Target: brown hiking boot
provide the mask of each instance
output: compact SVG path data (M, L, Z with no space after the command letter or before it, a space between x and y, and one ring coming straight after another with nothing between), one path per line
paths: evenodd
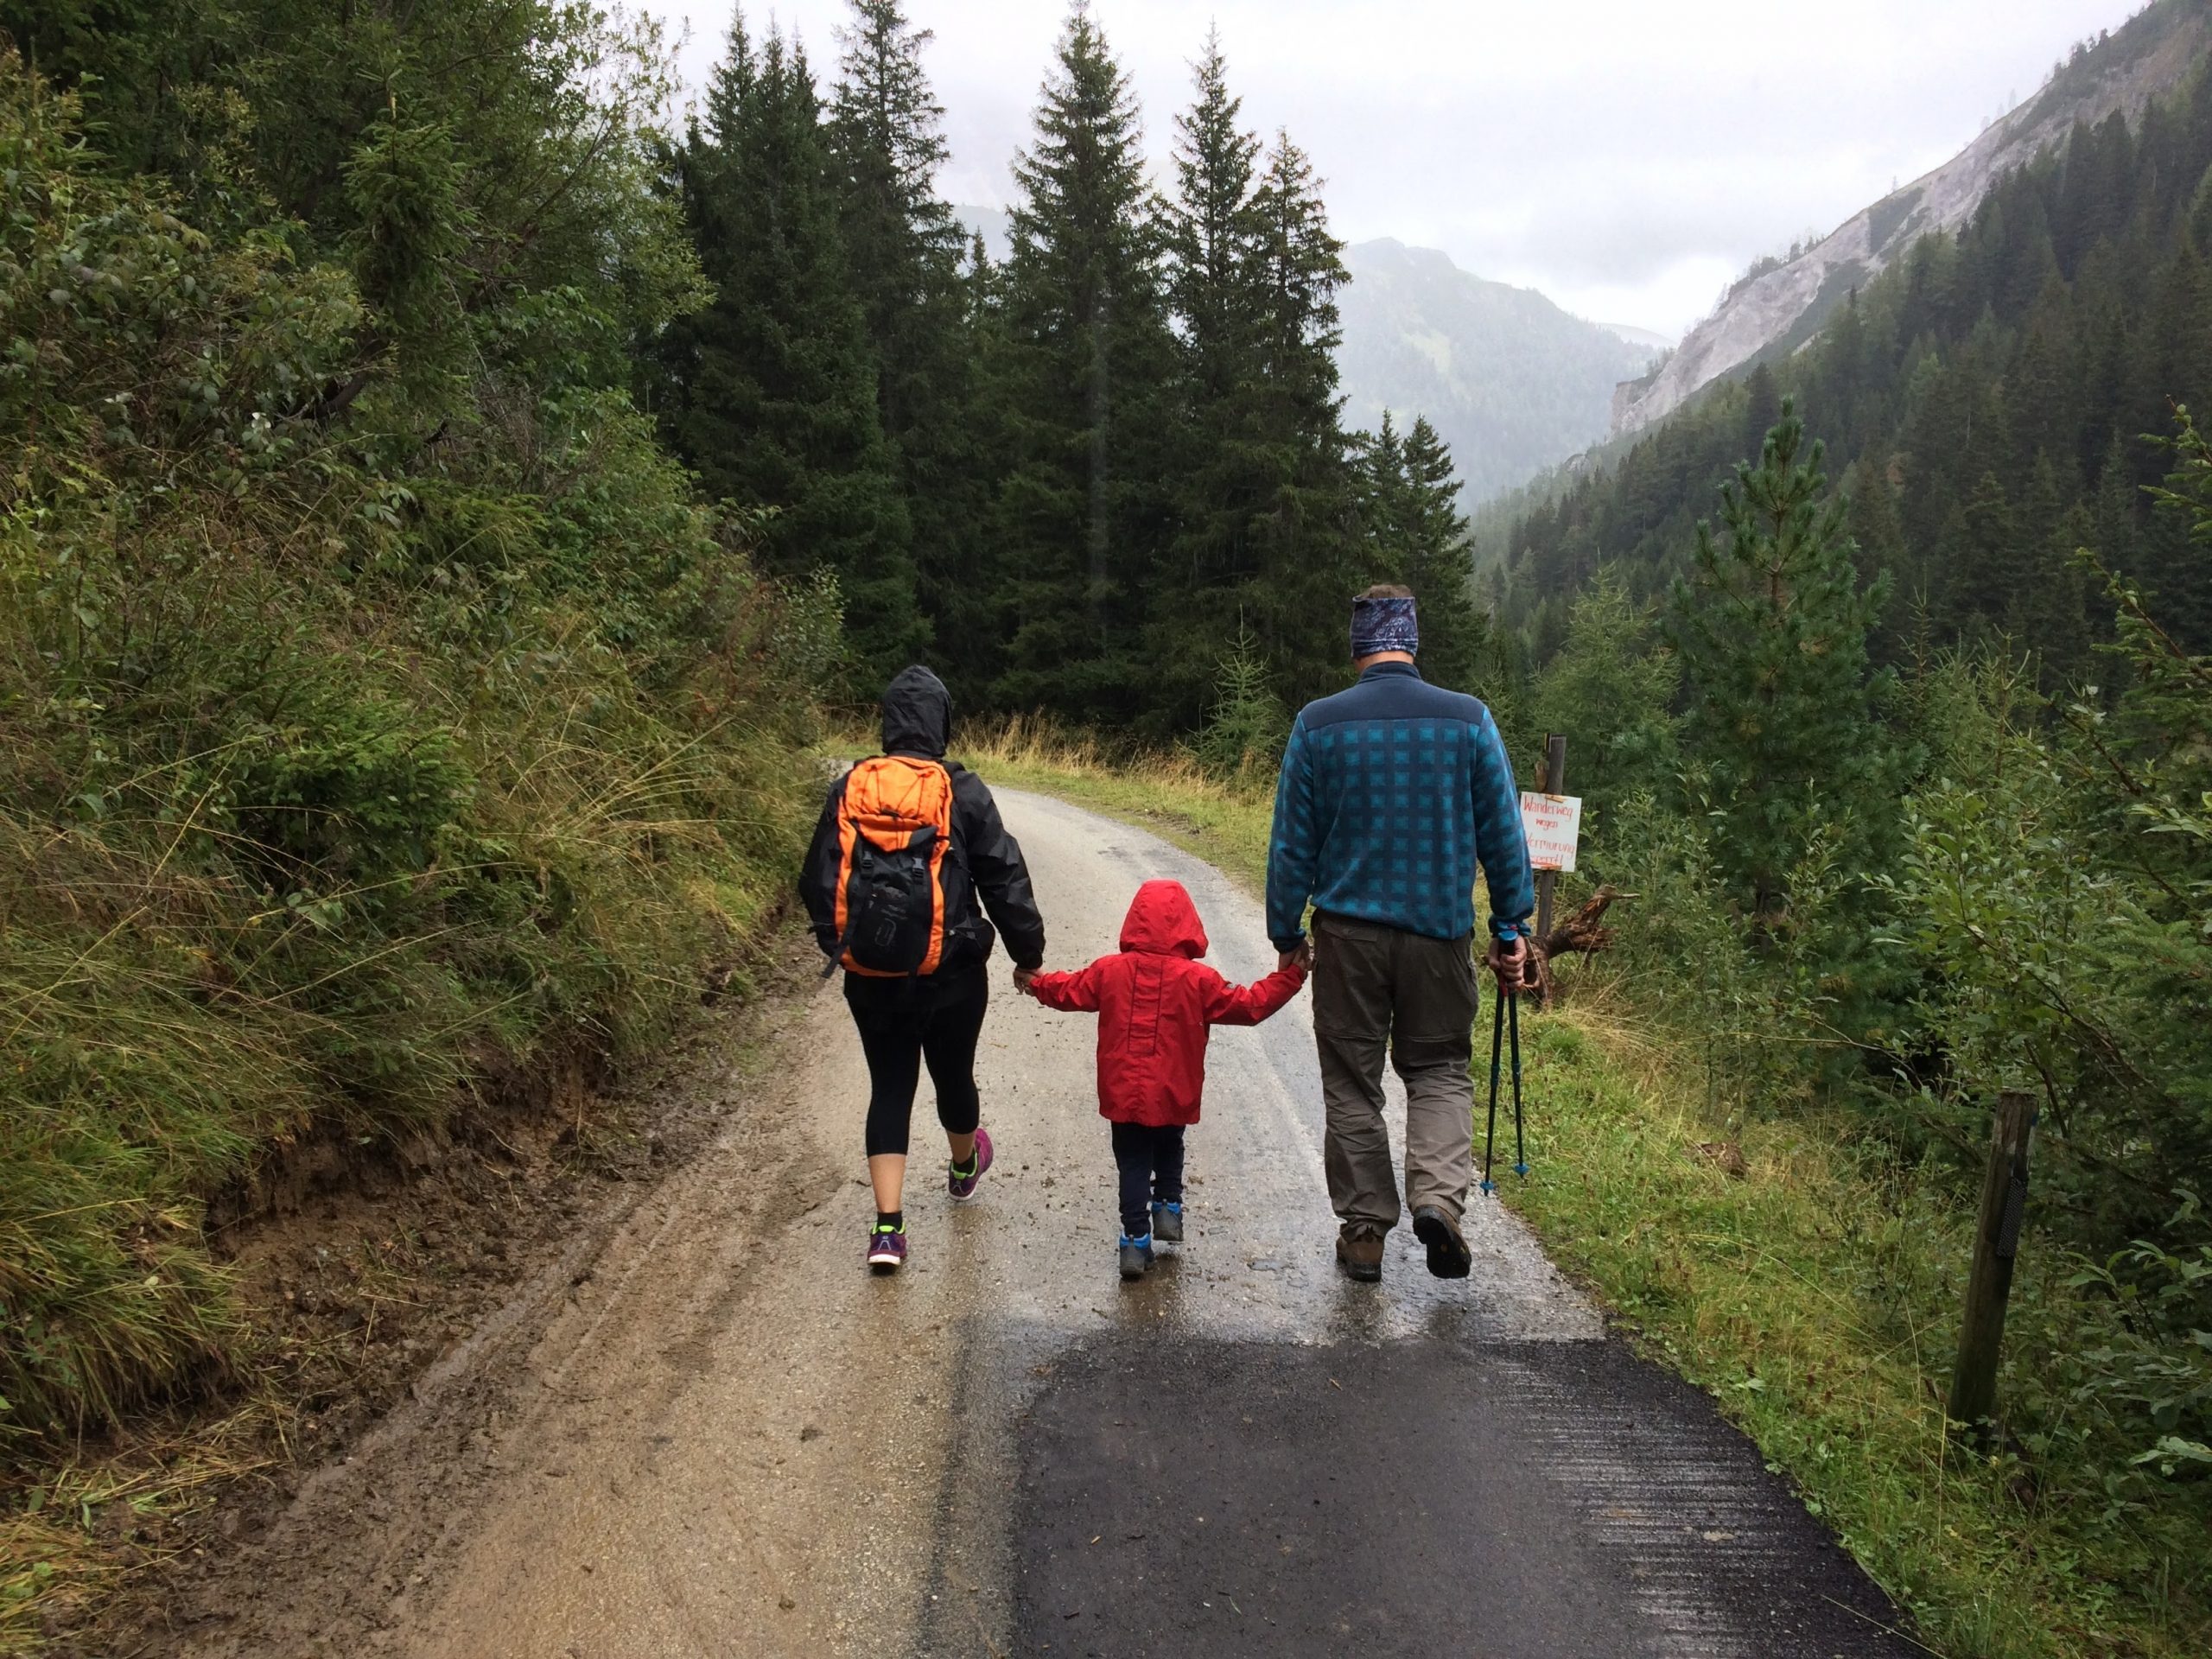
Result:
M1427 1248L1427 1265L1432 1275L1442 1278L1466 1278L1471 1272L1471 1253L1456 1222L1439 1206L1424 1205L1414 1210L1413 1226L1416 1236Z
M1370 1225L1348 1224L1341 1229L1336 1244L1336 1259L1340 1268L1353 1280L1366 1282L1380 1281L1384 1246L1383 1234Z

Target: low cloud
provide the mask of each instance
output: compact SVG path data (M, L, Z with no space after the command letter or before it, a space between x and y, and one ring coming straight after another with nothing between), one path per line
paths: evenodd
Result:
M2028 95L2075 41L2123 22L2131 0L1875 0L1821 19L1757 0L1589 0L1565 6L1554 0L1219 0L1211 10L1252 126L1287 126L1322 171L1338 234L1440 246L1466 269L1540 287L1575 310L1574 295L1621 307L1605 320L1677 332L1702 313L1729 274L1813 227L1824 232L1891 187L1941 162L2012 102ZM938 34L929 60L954 152L943 187L951 199L1002 206L1012 190L1007 162L1028 137L1031 111L1065 12L1048 0L907 0L910 16ZM1093 12L1136 82L1154 162L1164 164L1206 15L1175 0L1095 0ZM833 74L843 0L778 0L776 21L800 33L824 79ZM655 5L694 30L684 68L696 81L717 55L730 16L727 0ZM768 7L747 9L753 28L768 26Z

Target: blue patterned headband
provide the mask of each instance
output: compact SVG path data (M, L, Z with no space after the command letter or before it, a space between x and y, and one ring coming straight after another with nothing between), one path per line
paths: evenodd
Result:
M1355 659L1384 652L1399 651L1417 654L1419 637L1414 599L1408 597L1355 598L1351 625L1351 653Z

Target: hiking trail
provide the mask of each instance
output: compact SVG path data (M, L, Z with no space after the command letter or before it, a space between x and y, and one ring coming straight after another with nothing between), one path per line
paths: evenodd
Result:
M196 1656L404 1654L420 1659L626 1659L690 1655L1648 1655L1667 1659L1905 1655L1895 1611L1701 1394L1629 1352L1501 1204L1470 1200L1471 1281L1432 1280L1407 1226L1395 1230L1380 1287L1340 1278L1320 1166L1320 1102L1306 995L1264 1027L1214 1033L1204 1120L1190 1134L1189 1240L1134 1287L1115 1278L1114 1167L1092 1091L1094 1020L1048 1013L1011 992L1000 956L977 1068L998 1160L974 1205L950 1205L925 1078L906 1204L912 1259L896 1279L870 1278L859 1261L870 1207L859 1154L866 1071L837 987L824 985L791 1024L772 1076L747 1083L721 1140L607 1228L583 1236L419 1382L413 1399L302 1489L286 1516L179 1600L167 1652ZM1136 885L1170 875L1190 888L1226 976L1245 982L1274 966L1257 903L1208 866L1141 831L1038 796L999 791L1003 816L1026 851L1059 969L1109 950ZM1541 1071L1529 1082L1530 1138L1539 1179L1573 1156L1548 1135Z

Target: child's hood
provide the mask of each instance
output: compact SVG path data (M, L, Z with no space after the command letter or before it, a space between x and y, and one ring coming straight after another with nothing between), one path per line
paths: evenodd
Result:
M1200 919L1188 893L1179 882L1171 880L1153 880L1142 884L1132 902L1121 930L1120 944L1122 950L1198 958L1205 955L1209 944Z

